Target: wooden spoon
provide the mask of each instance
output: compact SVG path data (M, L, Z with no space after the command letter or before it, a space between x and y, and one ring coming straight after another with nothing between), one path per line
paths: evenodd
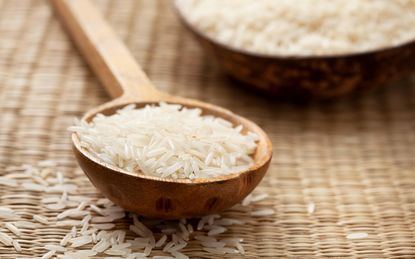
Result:
M66 26L68 31L90 65L108 92L114 100L89 111L84 115L83 120L90 122L96 114L101 113L108 115L128 104L135 103L137 107L164 102L180 104L187 107L197 107L202 109L203 114L221 117L231 122L235 125L243 125L245 131L255 132L260 138L254 157L254 164L246 171L219 177L193 180L185 179L174 180L170 179L163 179L129 172L103 162L81 147L77 134L72 134L73 148L76 157L81 167L90 180L107 198L129 211L152 218L178 218L198 216L217 212L230 207L239 202L253 190L262 179L268 168L272 154L272 145L266 133L256 124L225 109L208 103L172 96L157 90L146 76L127 49L114 33L94 6L89 0L50 0L57 14Z

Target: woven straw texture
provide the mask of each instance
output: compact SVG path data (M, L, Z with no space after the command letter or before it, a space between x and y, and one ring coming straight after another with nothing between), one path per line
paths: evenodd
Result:
M267 131L274 143L274 156L270 170L256 191L269 193L270 199L260 203L277 211L273 217L251 218L249 214L234 210L226 211L224 215L246 221L245 225L232 227L230 236L243 237L247 258L415 258L415 77L409 78L376 91L332 102L296 105L280 101L274 101L241 88L239 84L224 76L213 62L205 55L178 22L168 0L102 0L96 2L157 87L172 94L199 99L226 107L255 121ZM70 41L53 15L46 1L38 0L0 0L0 174L5 174L5 167L47 159L57 160L66 177L80 186L79 194L94 197L98 194L77 166L71 151L69 135L66 129L75 117L109 99ZM46 252L42 247L46 243L58 243L68 230L51 226L43 226L35 230L25 231L19 240L23 248L22 255L0 244L0 258L39 257ZM42 194L26 191L21 188L0 186L0 206L8 206L30 214L54 215L41 206ZM213 258L196 244L191 244L183 251L192 258ZM347 234L364 231L368 236L362 239L347 239ZM310 214L306 210L309 203L315 203L315 212ZM237 258L234 254L226 258Z

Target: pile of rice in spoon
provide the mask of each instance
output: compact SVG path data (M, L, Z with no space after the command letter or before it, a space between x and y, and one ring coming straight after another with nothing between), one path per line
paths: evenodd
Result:
M189 109L178 105L161 103L157 106L149 104L143 108L137 108L133 105L129 105L119 110L115 114L108 116L101 114L96 115L91 122L77 121L75 126L70 127L69 130L77 133L81 142L81 146L101 160L108 164L130 172L163 178L178 179L194 179L215 177L240 172L248 169L253 163L252 156L256 149L257 135L251 132L244 132L242 125L235 126L230 122L221 118L210 116L203 116L200 108Z

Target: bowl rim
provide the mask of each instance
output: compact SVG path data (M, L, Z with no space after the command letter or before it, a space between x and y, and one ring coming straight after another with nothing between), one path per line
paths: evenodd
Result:
M182 24L190 31L205 40L217 46L230 52L241 54L253 58L258 58L272 60L305 60L328 59L335 59L354 58L378 54L383 52L396 50L407 47L413 45L415 46L415 37L413 38L395 45L389 46L384 46L376 48L371 49L345 53L326 54L314 55L310 54L304 55L297 55L289 54L291 55L272 54L260 53L242 49L221 42L206 33L203 32L198 28L191 23L182 12L178 6L175 0L173 0L173 7L175 12Z

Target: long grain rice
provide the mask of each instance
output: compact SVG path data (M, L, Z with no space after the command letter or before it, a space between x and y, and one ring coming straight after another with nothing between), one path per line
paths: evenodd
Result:
M201 109L190 109L177 105L161 103L157 106L147 106L143 108L136 109L134 105L130 105L118 110L115 115L105 116L101 114L95 117L91 123L81 121L68 129L79 135L82 147L101 160L108 164L131 172L164 178L184 179L207 178L243 171L249 167L253 162L251 155L255 152L258 136L250 132L242 134L242 126L235 127L230 122L220 118L209 116L202 116Z
M176 4L187 21L198 30L217 41L237 49L269 55L293 56L325 55L342 54L365 51L402 44L415 38L415 20L414 15L415 1L401 0L386 1L338 0L263 0L259 1L243 0L176 0Z
M9 222L7 222L6 224L5 222L5 227L8 229L17 236L21 236L21 230L19 229L13 224Z
M72 247L74 248L84 246L84 245L92 243L92 237L90 236L82 236L80 237L76 237L71 239L70 242L72 243L71 246Z
M50 224L49 220L47 220L49 219L45 217L40 215L33 215L33 219L38 222L46 225Z
M167 235L164 234L160 239L156 242L155 247L160 247L165 243L167 239Z
M56 251L52 250L53 251L50 251L44 254L41 258L42 259L48 259L52 257L54 254L55 256Z
M368 234L365 232L354 232L356 233L351 233L346 236L347 239L363 239L368 237Z
M16 251L16 252L20 252L19 253L23 250L22 249L18 241L17 240L13 240L12 242L13 246Z
M210 230L209 229L208 236L215 236L223 233L227 231L227 228L219 226L215 226L215 227Z
M45 249L51 251L65 252L67 249L65 247L58 245L50 244L48 244L44 246Z
M307 213L309 214L313 214L315 211L315 207L316 207L314 203L309 203L307 206Z
M102 239L91 249L93 250L100 253L108 249L111 245L107 240L103 239Z
M251 215L255 217L260 217L273 215L275 213L273 209L261 209L263 210L259 210L251 212Z
M218 214L207 215L201 218L198 224L198 231L195 236L192 224L185 219L177 221L168 221L139 219L137 215L129 213L132 223L128 228L140 237L125 241L127 231L120 229L113 230L116 225L110 222L126 217L124 210L106 199L98 199L95 203L89 198L73 195L64 188L53 188L57 186L62 187L63 180L58 180L50 188L63 195L46 197L40 201L45 205L53 205L62 202L71 209L59 209L56 217L57 221L52 221L48 218L40 215L33 215L33 221L48 225L59 227L72 227L57 244L47 244L43 247L50 251L43 255L42 258L52 258L57 252L59 258L68 259L82 259L106 254L110 257L128 258L132 259L139 258L147 258L155 247L173 255L164 257L169 258L184 259L189 258L180 251L188 245L188 241L194 239L199 241L205 251L218 254L233 253L245 253L241 244L243 240L238 238L225 238L218 241L215 237L226 231L225 226L244 223L235 219L223 218ZM39 224L28 221L19 221L5 222L4 226L10 231L17 236L21 235L21 229L37 229ZM22 251L19 242L8 235L0 231L0 242L7 246L13 246L18 253ZM0 207L0 214L3 218L8 217L15 220L20 218L15 211L7 207ZM41 177L39 171L36 167L27 167L30 172ZM154 233L165 233L156 241ZM87 245L92 245L92 249L78 249ZM81 220L68 220L67 217L83 218ZM152 228L157 228L161 231L153 233ZM262 200L261 195L257 195L255 200ZM25 183L31 184L25 176ZM77 189L76 185L68 188ZM100 216L93 216L96 212ZM48 192L45 188L42 192ZM141 253L135 253L138 249ZM77 226L81 228L77 231Z
M4 244L6 246L12 246L13 240L13 238L12 238L8 235L5 233L0 232L0 242Z
M62 246L66 246L68 242L69 242L72 237L71 233L67 233L64 237L60 242L61 247Z

